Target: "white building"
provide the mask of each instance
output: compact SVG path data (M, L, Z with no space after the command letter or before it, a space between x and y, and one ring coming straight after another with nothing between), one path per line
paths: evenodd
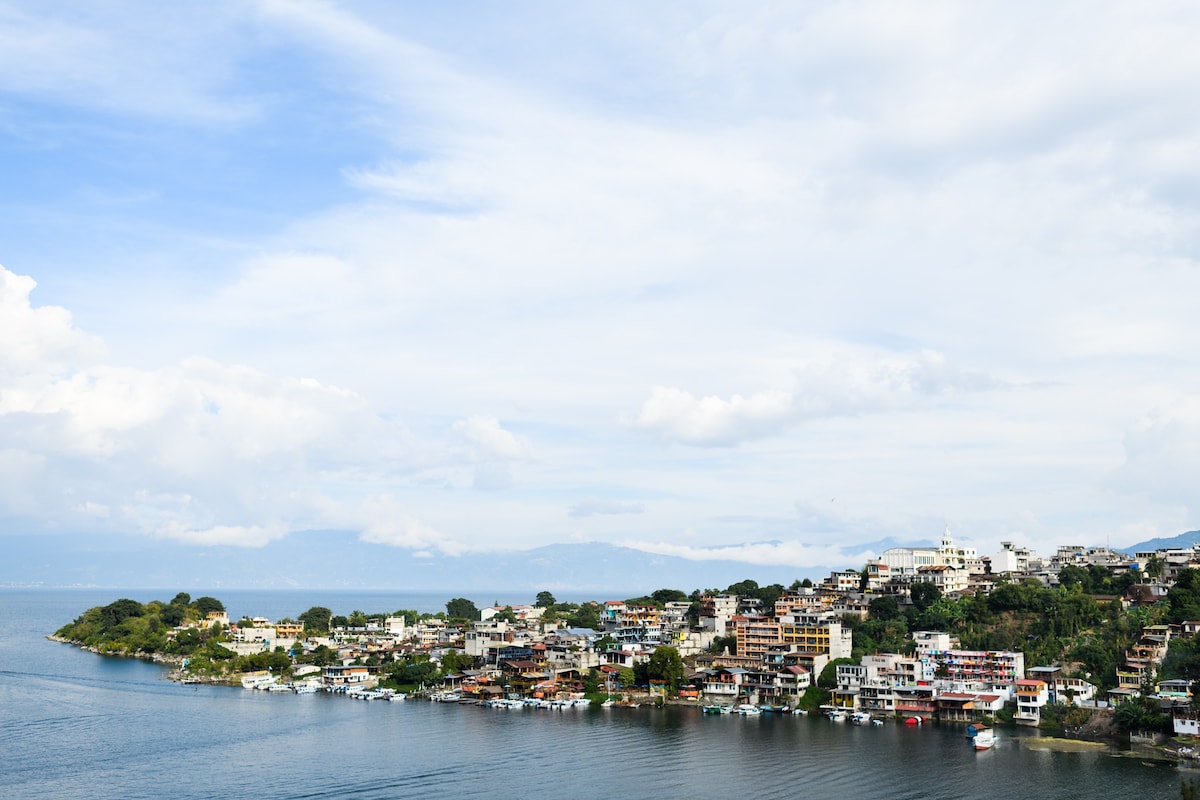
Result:
M1026 573L1041 567L1041 560L1035 556L1028 548L1015 546L1012 542L1001 542L1001 551L991 558L992 572L996 574Z
M921 567L949 566L968 573L972 571L982 571L983 563L974 548L960 548L955 546L948 528L943 531L941 545L937 548L894 548L884 551L879 560L889 568L890 575L894 578L915 575Z

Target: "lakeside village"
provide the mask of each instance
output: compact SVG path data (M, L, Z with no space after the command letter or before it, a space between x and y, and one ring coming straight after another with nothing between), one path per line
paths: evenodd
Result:
M365 699L403 700L406 696L507 707L691 703L709 713L820 712L861 724L947 722L969 724L979 750L993 745L993 725L1026 725L1077 738L1158 745L1150 754L1191 762L1200 747L1200 636L1200 546L1127 555L1104 548L1060 547L1049 560L1007 543L990 559L956 546L947 532L938 548L892 548L860 570L837 571L816 585L805 579L787 588L744 581L724 591L659 590L644 598L561 605L546 591L532 605L476 608L472 601L456 597L444 613L334 614L316 606L295 620L229 619L220 600L179 595L169 603L123 600L90 610L52 637L103 652L150 657L176 665L171 677L186 682L225 682L269 691L338 692Z

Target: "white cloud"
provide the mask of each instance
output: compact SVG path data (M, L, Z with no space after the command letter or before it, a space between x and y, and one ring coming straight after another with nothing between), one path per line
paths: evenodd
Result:
M1127 432L1125 438L1125 460L1108 477L1105 484L1111 491L1148 498L1155 503L1178 512L1170 521L1178 527L1200 525L1200 505L1197 501L1195 477L1200 469L1200 399L1189 397L1178 399L1143 416ZM1164 530L1161 526L1154 529L1154 536L1170 536L1183 531Z
M632 423L635 427L652 431L662 440L696 445L723 446L781 433L789 426L808 419L883 411L910 406L918 395L935 395L946 391L991 389L1002 385L996 380L950 367L941 353L925 352L914 358L866 358L856 355L803 365L796 370L796 389L788 391L770 390L747 396L734 394L728 401L716 396L697 397L677 388L656 387Z
M498 419L488 416L473 416L467 419L456 422L453 426L453 432L472 447L474 457L484 460L518 460L528 456L528 446L512 433L502 428Z
M459 555L474 548L448 537L404 512L399 502L390 495L379 495L368 498L350 514L359 519L355 527L362 527L361 539L366 542L403 548L426 553L435 550L451 555Z
M0 389L11 389L17 385L19 379L32 373L56 372L93 363L104 356L104 349L99 340L76 329L69 311L55 306L31 307L30 296L37 284L31 277L17 275L0 266Z
M584 518L599 515L613 515L642 514L645 510L644 504L638 503L623 502L598 498L588 498L571 506L568 512L568 516L574 518Z
M628 540L621 542L621 546L656 554L673 556L695 561L735 561L764 566L793 566L799 568L819 566L831 566L835 569L847 564L858 565L878 555L869 550L847 553L842 547L831 545L808 545L797 542L766 542L738 543L708 547L661 541Z
M70 209L69 236L48 249L17 222L6 229L5 247L36 255L39 278L100 340L79 331L65 309L29 306L32 280L0 272L0 510L51 527L77 523L255 542L282 528L344 524L425 553L495 542L536 544L562 539L564 509L615 536L653 543L663 531L694 531L703 544L787 537L776 529L795 505L844 507L808 520L826 537L920 532L915 522L952 517L981 537L1075 540L1200 523L1187 496L1195 415L1176 398L1198 396L1200 196L1195 154L1198 11L1180 6L1108 10L986 3L929 8L883 3L673 9L617 4L539 8L536 26L518 9L429 12L422 8L267 2L222 13L95 11L88 5L0 10L0 90L23 99L24 131L71 129L83 154L102 139L104 156L69 162L79 196L158 197L162 186L110 166L143 156L138 142L80 124L100 109L117 123L170 122L184 157L169 166L189 204L122 216L23 189L63 180L34 157L4 199L35 217ZM261 181L244 182L221 167L270 143ZM287 188L305 213L286 215L263 186ZM296 106L337 130L290 127ZM356 503L395 497L377 516L353 515ZM807 558L785 544L730 551ZM637 514L629 504L607 498L655 498Z
M735 394L728 401L714 396L697 398L688 392L676 388L656 387L641 409L634 423L638 427L655 431L663 440L697 444L724 445L774 432L794 418L793 398L789 393L774 391L760 393L745 398Z
M190 543L261 546L296 530L341 522L339 504L368 496L379 481L414 474L428 466L451 463L448 452L431 459L400 424L380 418L354 393L309 379L277 378L244 366L228 366L197 357L156 371L116 367L94 362L103 349L95 339L76 330L64 309L33 308L28 302L33 281L0 270L0 296L3 363L9 367L0 386L0 431L7 445L0 453L0 474L13 473L0 497L6 512L57 519L57 525L95 523ZM467 428L490 457L516 448L516 439L485 419ZM371 519L366 534L399 542L395 528ZM428 546L418 534L414 546Z
M514 485L512 465L529 457L529 448L527 443L501 427L499 420L488 416L474 416L454 423L451 430L457 438L467 444L471 459L475 464L473 486L478 490L489 491L509 488Z
M85 2L50 9L0 7L0 89L7 92L108 111L197 122L226 124L253 116L257 107L248 93L240 97L228 94L233 63L248 54L253 39L244 35L230 35L249 20L241 9L206 9L192 14L187 8L165 9L110 6L102 10Z

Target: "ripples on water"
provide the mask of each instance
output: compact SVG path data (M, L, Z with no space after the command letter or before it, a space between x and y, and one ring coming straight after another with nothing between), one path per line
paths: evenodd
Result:
M1061 798L1178 798L1180 777L1173 770L1097 753L1052 753L1024 751L1009 733L994 750L975 754L957 727L857 727L820 718L704 716L695 708L653 709L505 710L421 702L369 703L325 695L297 696L168 683L158 666L132 660L105 658L41 638L87 607L75 596L28 600L18 608L10 595L0 596L0 798L418 798L722 798L846 798L931 800ZM87 605L112 601L109 593Z

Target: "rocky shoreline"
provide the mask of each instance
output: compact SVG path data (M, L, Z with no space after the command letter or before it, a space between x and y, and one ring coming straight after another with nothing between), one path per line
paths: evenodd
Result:
M130 652L123 650L105 650L76 641L55 635L49 635L44 638L52 641L70 645L94 654L126 658L136 658L165 666L172 667L177 671L182 667L184 656L159 653Z

